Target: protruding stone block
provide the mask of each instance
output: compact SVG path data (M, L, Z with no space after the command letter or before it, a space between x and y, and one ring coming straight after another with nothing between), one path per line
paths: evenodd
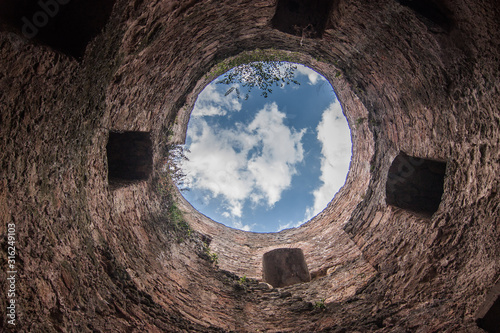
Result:
M309 282L311 279L302 249L298 248L279 248L263 254L263 280L276 288L283 287L303 282Z

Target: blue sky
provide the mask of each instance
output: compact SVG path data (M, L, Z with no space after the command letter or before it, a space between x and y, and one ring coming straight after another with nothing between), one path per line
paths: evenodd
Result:
M216 83L217 79L207 86L199 95L189 121L186 142L188 160L181 165L187 176L189 190L183 192L184 197L199 211L213 219L230 227L255 232L274 232L287 228L299 226L323 210L338 190L345 182L351 156L351 143L348 125L330 84L319 74L304 66L298 65L294 77L301 85L290 84L280 88L274 88L267 98L261 97L261 91L255 88L251 91L247 100L238 99L235 92L224 96L231 86ZM239 87L244 96L246 88Z

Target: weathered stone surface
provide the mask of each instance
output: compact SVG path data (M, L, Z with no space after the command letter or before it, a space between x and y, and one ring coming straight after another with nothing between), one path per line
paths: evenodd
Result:
M17 327L11 328L3 314L0 329L33 332L91 332L95 331L174 332L266 331L270 332L359 331L481 332L474 315L500 277L500 111L500 25L496 1L432 0L424 1L364 0L334 1L322 37L292 35L272 27L278 1L271 0L201 1L139 1L117 0L103 30L85 45L81 61L58 51L57 44L26 39L2 16L0 23L0 162L0 236L2 262L7 263L8 224L15 224ZM155 170L149 180L111 191L108 185L106 150L109 131L150 131L155 165L159 165L163 129L173 124L176 141L182 141L195 97L213 77L205 75L218 61L255 48L284 50L328 78L342 104L352 132L353 156L346 184L323 212L302 227L273 234L253 234L227 228L194 211L187 202L178 203L195 232L183 240L166 217L161 198L155 194ZM387 177L392 160L402 151L411 156L448 162L440 206L430 218L385 204ZM313 280L275 290L258 287L263 253L282 247L302 248ZM218 254L219 268L208 261L203 242L210 242L210 250ZM0 290L7 290L6 267L0 269ZM1 295L0 308L6 309L8 298ZM241 284L237 276L245 275L252 280ZM325 298L325 309L314 306Z

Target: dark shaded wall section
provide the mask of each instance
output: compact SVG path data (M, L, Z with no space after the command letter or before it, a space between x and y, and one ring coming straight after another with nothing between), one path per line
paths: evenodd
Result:
M274 28L286 33L302 37L315 38L321 38L329 23L330 15L332 8L339 1L323 0L312 0L308 1L300 0L279 0L276 8L276 12L271 22Z
M0 3L0 18L5 28L19 32L26 38L34 40L78 59L83 57L87 45L102 29L107 23L115 1L111 0L100 1L95 0L3 0Z

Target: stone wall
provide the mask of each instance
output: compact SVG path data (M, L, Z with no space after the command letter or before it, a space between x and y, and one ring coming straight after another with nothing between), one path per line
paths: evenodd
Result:
M292 33L273 21L278 6L290 6L286 0L187 1L139 1L117 0L103 29L89 41L81 56L66 52L43 39L27 39L15 24L0 16L0 125L1 159L0 206L2 262L8 263L8 224L16 226L16 326L11 326L3 314L1 330L44 332L142 332L369 331L392 332L415 331L481 332L475 322L487 295L500 278L499 220L500 116L498 105L500 82L499 12L495 1L429 0L421 2L386 0L333 1L322 33ZM206 74L220 61L257 48L288 51L297 61L323 74L335 89L351 128L353 155L347 182L323 212L301 227L272 234L255 234L227 228L207 218L178 196L179 205L194 232L182 236L172 222L157 187L165 128L174 127L174 141L182 142L196 96L213 77ZM386 191L389 168L400 152L416 157L447 162L442 197L438 210L429 217L386 204ZM151 132L154 171L148 180L117 188L109 187L106 148L110 132L138 131ZM312 281L275 290L254 280L262 277L262 255L276 248L302 248ZM8 290L6 264L0 272L0 290ZM205 245L209 242L209 251L218 255L218 266L211 262ZM5 310L11 298L0 296L0 307Z

